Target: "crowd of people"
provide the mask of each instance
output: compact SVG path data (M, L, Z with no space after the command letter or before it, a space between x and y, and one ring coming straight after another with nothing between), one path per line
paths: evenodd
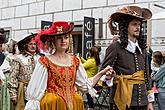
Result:
M146 41L147 37L141 31L143 20L147 20L151 18L152 14L150 10L145 8L141 8L137 6L128 6L120 9L111 15L108 21L108 24L112 35L114 35L113 41L106 50L105 56L101 55L101 46L94 46L90 48L88 58L84 59L81 55L78 56L73 53L69 53L68 49L70 45L70 40L71 34L74 28L74 23L65 21L55 21L49 29L41 30L37 33L31 33L23 37L17 41L11 39L9 44L6 44L4 29L0 29L0 104L0 110L85 110L82 95L82 94L86 94L88 103L88 110L94 110L94 97L97 95L96 86L99 83L100 79L105 82L106 86L110 86L111 91L109 95L109 99L110 110L154 110L153 103L157 101L159 110L165 110L165 63L164 65L165 57L164 52L156 51L149 56L148 54ZM151 61L147 59L153 59ZM110 81L110 85L108 83Z

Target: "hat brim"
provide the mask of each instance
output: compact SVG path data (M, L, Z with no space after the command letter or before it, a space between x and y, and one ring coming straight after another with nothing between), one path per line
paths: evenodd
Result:
M152 16L152 14L150 10L145 8L142 8L142 17L140 16L135 16L131 14L127 13L119 12L114 13L111 15L111 19L116 22L119 22L123 15L126 15L134 17L141 20L146 20L151 18Z
M70 24L70 26L68 30L62 33L52 34L43 34L40 36L40 40L44 43L46 42L48 38L58 36L67 35L65 34L70 34L72 31L74 27L74 24Z
M17 42L19 43L26 42L26 41L31 39L35 37L37 34L38 33L32 33L30 34L23 39Z
M148 9L146 8L142 8L143 12L142 15L143 13L144 20L150 19L152 16L152 12Z

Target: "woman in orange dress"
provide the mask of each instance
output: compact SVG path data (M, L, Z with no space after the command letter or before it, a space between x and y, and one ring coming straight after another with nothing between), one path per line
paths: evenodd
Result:
M68 48L70 43L69 40L70 34L72 31L74 26L73 22L57 21L59 22L54 22L51 27L47 30L44 30L39 33L36 39L43 41L39 43L44 43L49 48L53 48L54 53L53 53L49 55L40 57L40 58L35 68L28 86L27 89L27 93L28 101L26 105L25 110L84 110L84 106L82 98L75 90L79 90L83 92L88 92L92 95L90 96L95 96L96 91L92 88L97 82L100 78L103 75L112 71L110 67L111 66L108 66L103 70L98 73L93 77L89 79L87 77L86 72L84 68L77 57L73 55L67 54L66 51Z

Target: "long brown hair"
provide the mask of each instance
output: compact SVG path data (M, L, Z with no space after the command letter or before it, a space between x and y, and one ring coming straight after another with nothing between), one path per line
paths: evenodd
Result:
M90 54L90 57L94 57L94 58L96 62L97 67L99 64L100 66L100 61L98 48L97 47L93 47L89 50Z
M109 27L111 32L113 35L118 33L120 37L119 38L121 42L121 46L122 48L126 48L128 44L128 27L129 23L135 19L139 20L142 24L143 23L142 20L132 16L127 15L123 15L120 19L120 20L117 25L116 23L111 20L113 19L109 19L108 24ZM146 48L147 47L146 44L147 36L143 35L142 31L141 29L140 34L138 39L137 37L138 43L139 45L142 50ZM142 30L142 25L141 24L141 28ZM117 29L118 26L118 31Z
M160 51L157 51L153 52L153 54L154 62L159 66L161 66L164 62L164 60L161 52Z

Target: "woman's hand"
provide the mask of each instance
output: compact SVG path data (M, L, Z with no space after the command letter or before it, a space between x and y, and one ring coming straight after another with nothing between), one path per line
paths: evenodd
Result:
M113 68L109 66L108 66L102 70L98 73L92 78L93 82L93 85L97 85L96 84L100 79L102 76L107 74L108 73L112 73L113 72Z
M102 75L103 75L107 74L108 70L109 72L113 69L112 68L111 66L108 66L101 71Z
M106 78L107 80L111 80L113 78L111 77L116 77L116 73L113 69L112 67L109 72L108 70L106 73Z
M111 79L111 78L116 76L116 73L111 66L107 66L106 68L102 70L103 75L106 75L106 79Z

